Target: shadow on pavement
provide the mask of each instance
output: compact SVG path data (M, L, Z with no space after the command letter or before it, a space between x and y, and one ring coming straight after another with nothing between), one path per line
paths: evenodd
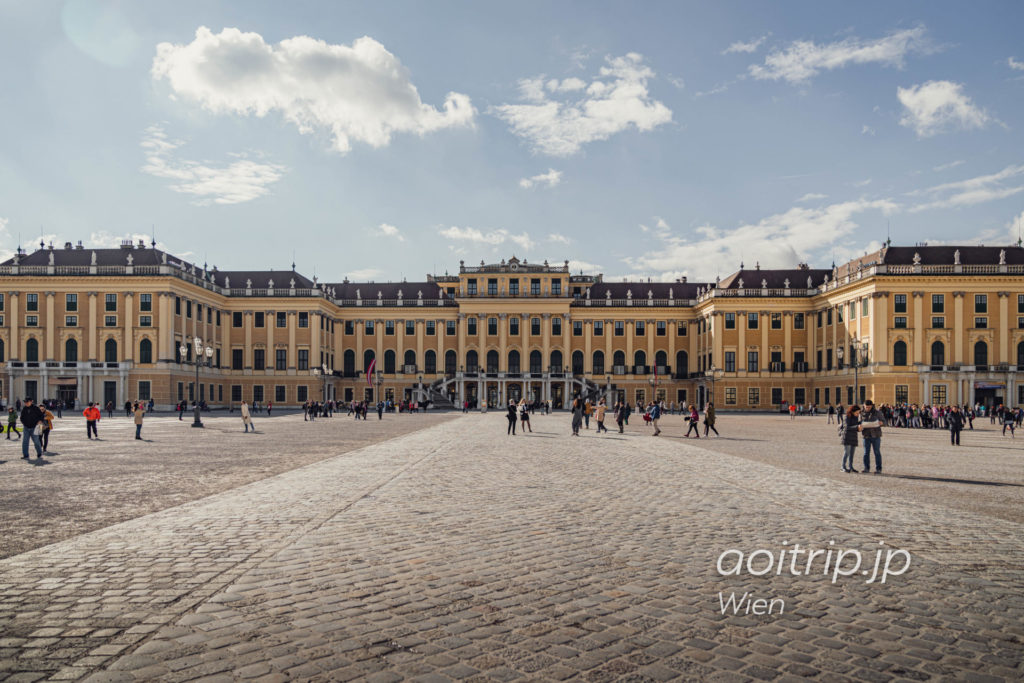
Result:
M947 483L954 483L978 485L1002 487L1024 487L1024 484L1013 483L972 480L953 478L933 477L914 475L887 475L886 476L897 478L916 480L933 481Z

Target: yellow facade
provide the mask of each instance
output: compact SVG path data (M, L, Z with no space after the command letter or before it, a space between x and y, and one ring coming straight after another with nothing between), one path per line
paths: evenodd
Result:
M532 264L514 259L477 267L461 265L459 275L433 277L422 283L316 283L289 271L235 275L202 269L138 244L86 254L67 248L42 249L1 264L0 393L8 403L26 396L115 403L152 397L161 408L196 397L218 407L244 400L295 406L308 399L430 399L439 404L486 401L492 406L525 396L560 404L578 392L644 401L657 397L677 405L714 399L719 409L768 410L785 403L848 403L858 389L877 403L1024 402L1016 373L1024 368L1024 253L1018 248L960 248L977 263L960 263L961 252L924 247L906 254L895 247L831 270L743 270L719 283L605 283L600 276L571 275L567 265ZM200 367L197 393L191 347L182 364L177 347L197 337L216 351L209 365ZM865 358L855 374L851 365L853 340ZM377 372L368 384L365 372L375 358Z

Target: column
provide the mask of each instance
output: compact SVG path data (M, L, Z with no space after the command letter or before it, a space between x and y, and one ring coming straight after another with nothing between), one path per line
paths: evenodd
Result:
M486 368L486 326L487 322L485 314L477 314L478 321L477 326L478 337L477 342L478 364L479 364L478 371L482 373ZM483 400L482 394L479 400Z
M508 313L501 313L498 315L499 337L499 352L498 367L499 371L504 372L508 372L507 355L507 335ZM504 383L502 383L499 391L503 390Z
M87 349L88 353L87 358L90 362L98 360L97 347L97 297L98 293L94 291L87 293L88 301L88 323L86 336L87 340Z
M325 363L321 359L322 352L321 341L321 327L323 324L323 315L319 312L310 312L311 339L310 364L313 367L319 367Z
M377 319L374 327L376 343L376 350L377 368L383 372L384 340L384 331L383 329L384 321L380 319Z
M593 368L593 356L592 347L593 325L592 320L583 320L584 348L584 368L585 374L589 374L598 384L603 384L603 378L599 381L594 377Z
M415 328L416 346L416 353L418 368L424 370L426 366L424 352L425 332L426 322L418 318L414 323ZM440 340L443 336L443 329L439 329L435 322L435 334ZM437 364L443 364L443 358L439 356L437 360ZM431 383L424 379L425 384Z
M759 315L759 325L761 333L761 341L759 351L759 371L762 372L769 367L770 359L770 348L768 342L768 338L770 323L770 311L761 311Z
M808 342L808 357L807 359L808 367L816 371L820 369L817 363L817 356L818 344L817 339L818 331L816 314L812 311L808 311L805 316L805 324L807 328Z
M793 311L787 310L782 312L783 318L784 338L783 357L783 361L791 372L796 369L793 367L794 359L792 341Z
M297 352L296 339L297 317L296 311L288 311L286 316L288 333L288 351L287 355L288 361L288 371L294 375L297 371Z
M964 344L964 335L965 331L963 317L963 306L965 291L955 291L952 293L954 300L954 322L952 331L954 340L954 353L953 362L958 362L973 365L974 358L965 358L963 346ZM973 382L971 388L971 405L973 405Z
M872 335L870 352L873 362L880 365L888 363L888 352L889 348L888 339L888 298L889 292L874 292L871 299Z
M626 320L625 323L626 352L625 364L631 373L634 362L634 351L635 327L635 320Z
M736 311L737 321L738 340L737 359L737 371L746 371L747 367L746 330L748 325L747 316L745 311Z
M253 348L253 311L247 310L243 312L244 338L244 352L243 369L247 369L251 370L253 367L253 356L252 352ZM311 358L311 363L314 361Z
M648 319L645 323L645 333L647 336L647 348L646 352L647 356L647 364L652 366L655 365L655 347L656 321Z
M466 339L466 314L458 312L456 321L457 329L457 356L456 367L465 370L465 361L467 340ZM462 391L464 387L459 389Z
M569 367L571 372L571 359L570 336L571 332L570 327L571 325L569 313L562 314L562 336L563 358L563 365Z
M363 360L363 353L365 321L361 319L354 320L355 340L355 350L356 356L355 367L361 367L364 373L368 370L368 367L362 367ZM354 392L353 398L358 401Z
M45 326L45 349L40 349L43 361L56 359L54 352L55 338L57 337L56 330L54 323L54 304L55 292L51 291L44 292L46 309ZM48 387L45 384L46 379L44 376L44 386L40 388L41 393L40 396L46 396ZM40 366L45 369L45 362Z
M542 344L542 371L547 374L550 370L551 335L549 322L551 314L543 312L541 324Z
M160 292L158 295L159 313L158 317L159 333L157 337L157 362L170 362L175 358L173 347L173 321L172 294L168 292Z
M442 320L435 320L435 331L437 346L436 366L438 373L443 375L445 366L444 364L445 360L444 358L445 354L446 321ZM458 367L458 359L455 366Z
M715 311L711 313L712 327L712 361L716 366L720 368L724 367L724 353L723 349L724 341L724 317L722 311ZM670 345L674 348L674 344Z
M838 309L830 303L830 309L832 313L832 340L831 338L833 356L835 365L834 367L838 368L838 360L835 355L838 348L837 340L838 338ZM840 403L837 397L836 403Z
M132 292L126 292L124 296L124 315L123 319L124 339L124 351L122 356L125 361L131 361L134 357L134 298Z
M606 375L612 375L613 357L613 334L614 336L613 321L605 319L604 324L605 352L605 361Z
M266 345L268 358L266 360L268 368L276 371L276 350L275 346L274 335L276 324L276 316L275 311L267 311L265 314L265 322L267 334L267 340Z

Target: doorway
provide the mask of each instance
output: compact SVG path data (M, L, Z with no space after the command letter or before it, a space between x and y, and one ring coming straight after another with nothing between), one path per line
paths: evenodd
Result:
M116 406L117 400L117 381L103 381L103 399L104 407L111 404Z

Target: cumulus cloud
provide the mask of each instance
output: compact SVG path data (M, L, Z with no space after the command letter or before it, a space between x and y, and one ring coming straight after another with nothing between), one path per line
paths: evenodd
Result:
M807 193L795 201L798 203L802 203L806 202L815 201L827 198L827 194L815 193Z
M1024 191L1024 165L1011 165L998 172L954 182L947 183L908 193L912 196L922 196L926 200L911 207L909 212L916 212L933 209L957 208L1001 199L1015 195Z
M571 243L571 239L566 236L558 233L553 233L548 236L546 241L552 243L566 244L567 245Z
M571 272L585 272L595 273L599 272L604 268L600 265L578 260L569 260L568 266Z
M351 271L349 272L348 276L351 281L371 281L380 276L383 275L383 271L375 268L368 268L366 269L362 269Z
M1010 68L1014 70L1020 70L1024 71L1024 62L1016 60L1014 57L1009 57L1007 63Z
M992 120L984 110L975 106L970 97L962 93L962 85L948 81L930 81L908 88L897 88L897 96L905 110L899 122L903 126L913 129L920 138L930 137L940 133L958 129L965 130L983 127Z
M553 156L565 157L577 153L584 144L606 139L631 127L645 133L672 120L672 112L662 103L651 98L648 89L648 81L655 76L653 70L643 64L643 57L635 52L619 57L608 57L598 76L583 88L575 89L577 78L559 82L556 90L551 89L551 82L542 77L520 80L519 87L522 104L503 104L493 108L493 113L508 124L515 135L527 141L534 151ZM558 100L548 96L568 93L568 97ZM565 81L572 81L572 89L565 89Z
M349 151L354 140L376 147L386 146L395 132L421 135L448 127L472 125L475 111L468 96L450 91L440 110L422 102L405 66L379 42L369 37L358 38L351 46L332 44L306 36L293 37L270 46L260 34L226 27L217 35L206 27L199 27L191 44L159 43L151 71L155 80L166 80L177 98L197 103L213 113L263 116L276 111L305 134L320 130L329 131L334 149L342 154Z
M783 49L774 50L767 55L763 65L751 65L748 70L754 78L764 80L784 80L792 84L804 83L823 71L839 69L852 64L876 63L885 66L902 67L906 56L914 52L924 52L930 49L924 26L893 33L880 39L868 40L852 37L837 42L818 44L811 41L794 41Z
M197 205L218 204L235 204L252 200L269 193L268 186L282 178L285 167L275 164L261 163L247 159L244 155L236 155L238 159L225 166L211 166L201 162L175 158L175 151L184 144L180 141L170 140L161 126L152 126L146 130L140 146L145 150L146 162L140 169L145 173L174 181L169 187L176 192L195 195Z
M487 246L499 246L509 242L519 246L525 250L533 249L535 243L526 232L516 235L504 229L500 229L485 231L476 228L451 226L452 227L440 229L439 234L443 237L452 241Z
M768 36L764 35L756 39L747 42L739 41L733 43L726 49L721 54L742 53L750 54L754 52L764 43Z
M708 224L697 228L695 238L681 237L678 233L666 232L661 234L659 247L640 256L625 258L626 264L636 271L647 273L664 281L670 281L683 275L704 280L713 280L716 274L724 274L734 271L744 259L748 261L758 260L763 268L793 268L797 263L812 261L812 256L852 236L859 227L857 216L869 212L890 213L897 210L897 205L889 199L860 199L814 208L796 207L753 223L744 224L732 229L723 229Z
M381 223L378 228L378 235L380 236L392 238L399 242L403 242L406 240L397 227L386 223Z
M520 179L519 184L520 188L529 189L536 186L545 185L550 188L556 186L561 182L562 172L549 168L548 172L536 175L526 178Z

